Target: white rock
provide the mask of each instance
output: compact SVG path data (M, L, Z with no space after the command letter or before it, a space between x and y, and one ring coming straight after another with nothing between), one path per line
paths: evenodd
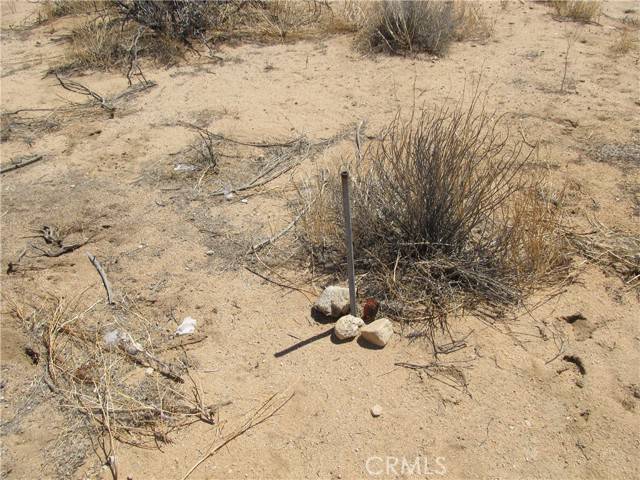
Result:
M349 297L349 288L334 286L327 287L316 301L313 308L324 315L338 318L349 313L350 306Z
M384 347L393 335L393 329L392 322L386 318L381 318L361 328L360 331L361 337L368 342L374 345Z
M340 340L344 340L356 337L358 333L359 328L364 325L364 321L360 318L355 316L349 315L345 315L338 320L335 325L334 330L336 337Z
M371 414L373 417L377 417L381 416L383 412L383 408L380 405L376 404L371 409Z

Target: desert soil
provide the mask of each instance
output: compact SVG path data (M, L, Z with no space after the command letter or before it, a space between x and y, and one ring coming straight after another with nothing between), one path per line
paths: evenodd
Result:
M626 9L639 7L635 2L607 2L598 25L555 21L544 4L513 2L503 11L498 3L484 4L496 27L490 41L455 43L444 59L364 56L356 52L348 35L266 46L250 44L221 48L222 62L192 55L167 69L144 64L144 73L158 85L130 98L112 117L99 110L65 119L59 129L35 135L28 143L16 136L1 143L3 166L19 155L42 153L45 160L2 175L2 368L2 478L56 478L55 462L79 462L71 478L111 478L86 441L74 437L56 399L42 382L42 370L23 353L29 338L5 305L41 291L67 297L85 289L83 303L104 302L104 289L85 253L99 257L116 291L133 299L140 313L170 333L184 317L193 316L207 340L186 348L209 400L233 403L220 409L218 426L199 423L174 433L161 450L118 446L117 460L120 479L181 478L211 445L275 392L296 393L277 415L233 441L201 465L190 478L383 478L423 476L400 470L402 458L429 462L431 478L637 478L640 474L640 344L638 296L616 275L576 258L574 264L575 281L553 297L541 291L528 302L529 308L506 313L492 325L471 315L450 321L454 339L465 339L467 347L440 358L451 368L434 377L394 365L398 362L425 364L434 360L428 342L406 338L411 331L396 324L396 335L384 350L367 349L357 342L338 344L325 337L278 359L272 354L329 328L310 318L310 296L269 283L243 268L246 247L281 230L293 217L294 181L314 175L322 165L336 173L343 158L354 154L351 138L327 149L242 202L209 195L223 185L215 174L204 178L174 170L182 150L194 140L194 133L177 124L184 120L241 140L283 139L303 133L316 142L366 120L370 135L415 101L429 105L457 99L480 72L491 110L509 113L512 133L541 143L538 158L555 190L566 186L565 211L580 226L592 215L608 226L640 235L640 178L638 158L597 156L603 145L638 145L640 96L638 53L615 57L609 50ZM9 30L37 8L30 2L2 2L2 111L53 107L86 100L60 88L47 70L61 61L73 16L26 30ZM96 235L88 245L56 258L27 258L16 273L6 274L7 264L20 254L35 226L79 226ZM72 78L107 96L127 89L126 77L119 71L75 74ZM288 278L304 289L320 293L323 284L312 282L306 267L291 265ZM569 93L558 93L565 63L566 35L576 29L579 35L567 62ZM581 357L584 375L563 354ZM585 319L570 324L561 317L581 312ZM396 470L384 468L387 457L400 459ZM242 172L242 157L226 164ZM383 414L375 419L369 409L380 404Z

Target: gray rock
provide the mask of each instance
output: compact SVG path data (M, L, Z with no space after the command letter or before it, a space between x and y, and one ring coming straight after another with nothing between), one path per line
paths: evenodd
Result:
M354 338L357 336L359 328L364 325L364 321L360 318L355 316L349 315L345 315L340 318L336 323L334 329L335 334L337 339L344 340Z
M316 311L330 317L338 318L349 313L350 304L349 299L349 288L334 286L327 287L316 301L313 307Z
M370 324L365 326L360 329L360 334L363 339L372 344L377 346L384 347L393 335L393 329L392 322L386 318L381 318L376 320Z

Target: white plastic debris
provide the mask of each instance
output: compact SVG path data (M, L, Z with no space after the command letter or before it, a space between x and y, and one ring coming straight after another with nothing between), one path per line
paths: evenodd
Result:
M196 320L191 317L186 317L178 328L176 329L175 334L178 335L183 335L190 334L194 332L196 327Z
M120 340L120 333L117 329L112 331L108 332L104 335L104 342L107 347L115 347L119 344Z
M235 195L234 194L232 190L232 188L230 184L225 185L225 186L223 191L225 200L229 201L233 199Z
M103 338L107 347L112 348L121 347L130 354L134 355L144 350L141 345L134 340L128 332L122 332L116 329L105 334Z
M187 172L194 171L198 168L194 165L190 164L178 164L174 167L174 171L181 172Z

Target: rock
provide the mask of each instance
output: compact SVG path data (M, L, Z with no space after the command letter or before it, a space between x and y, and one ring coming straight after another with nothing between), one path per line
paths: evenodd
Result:
M391 321L386 318L381 318L376 320L370 324L363 327L360 330L361 337L368 342L377 346L384 347L393 335L393 327Z
M355 316L349 315L345 315L338 320L335 325L334 330L336 337L340 340L344 340L353 338L357 336L359 328L364 325L364 321L360 318Z
M371 414L373 417L377 417L381 416L383 412L383 408L379 405L375 404L371 409Z
M326 316L338 318L349 313L350 306L349 297L349 288L334 286L327 287L316 301L313 307L314 310Z

